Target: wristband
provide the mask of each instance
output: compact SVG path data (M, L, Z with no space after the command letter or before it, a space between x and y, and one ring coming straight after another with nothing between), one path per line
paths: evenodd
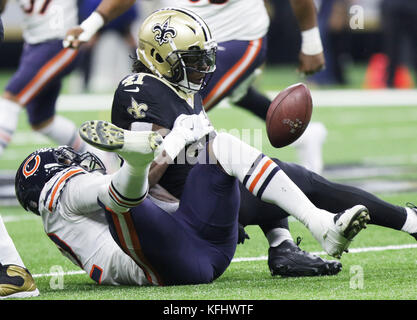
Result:
M105 23L103 16L99 13L95 11L89 16L89 17L82 22L80 26L83 30L83 32L79 35L78 39L84 42L88 42L91 38Z
M314 27L314 28L307 30L301 32L302 41L301 48L301 52L307 55L315 55L320 53L323 52L322 42L321 41L319 29L318 27Z

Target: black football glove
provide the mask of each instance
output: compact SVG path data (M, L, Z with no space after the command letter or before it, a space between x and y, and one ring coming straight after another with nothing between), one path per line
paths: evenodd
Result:
M243 244L245 240L246 239L250 239L249 235L245 232L243 225L242 226L239 222L238 227L238 239L237 243L239 244Z

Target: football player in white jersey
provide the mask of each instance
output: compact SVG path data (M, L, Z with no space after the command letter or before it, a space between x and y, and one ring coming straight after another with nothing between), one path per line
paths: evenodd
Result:
M11 141L13 135L17 128L20 110L26 109L28 116L29 122L33 130L43 134L60 145L68 145L81 152L87 146L79 136L75 124L67 118L55 114L56 101L61 89L63 77L70 73L75 66L78 50L63 48L62 43L66 30L78 24L78 13L77 0L18 0L19 4L24 14L23 31L24 45L18 68L8 83L0 99L0 156Z
M264 119L271 100L258 92L252 85L255 71L266 61L266 35L269 25L269 17L263 1L257 0L168 0L155 2L156 7L163 5L181 7L191 10L203 18L210 27L219 46L217 53L217 69L208 85L201 92L205 109L209 110L226 97L231 98L233 102ZM273 275L295 276L333 274L338 273L341 268L340 264L325 260L301 250L294 242L288 230L288 223L286 219L273 221L268 217L273 208L256 201L249 194L248 201L242 199L242 212L240 219L243 223L260 225L270 244L268 265ZM303 45L300 54L300 71L307 74L320 70L324 65L324 58L316 21L316 12L313 0L291 1L302 32ZM106 23L128 8L131 1L121 1L103 0L94 13L78 27L69 30L65 42L67 46L77 48L81 43L89 40L94 33ZM303 137L294 144L301 155L305 155L303 162L310 169L320 172L322 165L321 149L325 132L324 125L311 123ZM152 198L165 208L173 205L165 203L158 200L162 196L152 188ZM263 221L256 215L256 222L253 212L265 212ZM154 166L153 170L160 178L164 173ZM240 229L242 235L241 242L245 239L244 229Z
M25 266L10 236L9 235L3 220L0 215L0 299L9 298L20 298L38 296L39 292L33 279L30 273ZM2 42L4 34L2 21L0 16L0 46ZM0 1L0 12L4 7L4 2Z

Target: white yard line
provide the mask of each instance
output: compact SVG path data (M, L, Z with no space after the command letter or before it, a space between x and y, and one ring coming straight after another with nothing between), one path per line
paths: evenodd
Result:
M397 250L412 249L417 248L417 244L405 244L403 245L392 245L376 247L372 247L354 248L349 249L349 253L352 254L356 253L373 252L380 251ZM61 276L74 275L85 274L86 272L82 270L76 271L69 271L62 273L57 273L37 274L31 275L35 278L44 277ZM262 261L265 261L269 258L266 256L261 256L257 257L250 257L235 258L231 261L235 263L238 262ZM322 251L318 252L311 252L312 254L319 255L326 255L327 252Z

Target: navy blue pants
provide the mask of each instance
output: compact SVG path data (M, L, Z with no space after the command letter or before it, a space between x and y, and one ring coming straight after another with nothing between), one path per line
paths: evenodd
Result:
M52 40L37 44L25 44L20 60L18 69L10 80L5 90L10 92L16 96L20 104L26 107L28 113L29 121L32 125L39 124L55 115L55 104L61 88L62 78L74 69L78 52L77 50L62 47L62 40Z
M236 88L254 72L259 67L266 61L267 37L251 41L235 40L224 42L218 44L218 50L216 56L216 69L208 84L200 93L203 99L203 104L208 111L225 97L230 95L233 91Z
M162 210L148 199L125 214L118 215L107 210L106 215L110 225L110 230L118 245L137 262L152 283L160 285L174 285L210 283L221 275L229 265L234 255L237 243L238 229L238 214L240 202L240 194L237 180L221 171L216 165L196 164L189 173L178 210L171 215Z

